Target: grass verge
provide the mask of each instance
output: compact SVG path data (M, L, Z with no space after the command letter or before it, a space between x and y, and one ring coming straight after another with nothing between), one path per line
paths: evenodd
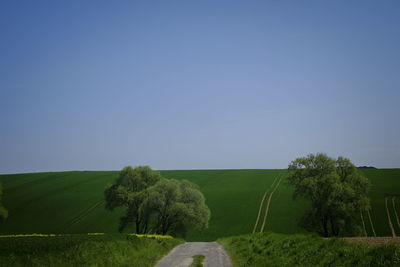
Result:
M193 261L191 265L189 266L192 267L203 267L203 262L205 258L205 256L203 255L194 255L193 257Z
M140 238L136 236L129 236L121 234L112 234L110 235L77 235L46 237L16 237L0 238L0 266L141 266L153 266L160 258L166 254L174 247L184 241L177 239L168 239Z
M393 244L382 246L368 246L361 244L351 244L341 239L333 239L325 240L318 236L297 234L298 235L290 235L270 233L258 233L254 234L238 236L219 239L218 242L221 243L231 256L234 266L400 266L400 250L399 246Z

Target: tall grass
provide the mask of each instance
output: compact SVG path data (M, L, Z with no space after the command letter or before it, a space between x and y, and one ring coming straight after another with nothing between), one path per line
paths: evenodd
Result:
M368 246L360 244L352 244L340 239L332 239L326 240L314 235L290 235L270 233L259 233L219 239L219 241L229 253L235 266L400 266L400 248L394 244L383 246Z
M78 235L47 237L20 237L0 238L0 266L141 266L153 266L162 256L166 254L175 246L183 242L183 240L177 239L159 239L139 238L135 236L131 236L116 234L111 235Z

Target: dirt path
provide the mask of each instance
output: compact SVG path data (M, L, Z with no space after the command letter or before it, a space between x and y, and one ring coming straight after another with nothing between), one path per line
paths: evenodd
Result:
M263 224L262 224L260 232L263 232L265 225L266 220L268 213L271 200L272 196L276 190L279 186L280 182L281 182L282 178L278 181L278 183L274 189L270 194L268 199L266 208L263 221Z
M368 215L372 230L373 231L374 237L376 237L376 233L374 228L372 220L370 215L370 211L369 210L367 211Z
M221 245L215 242L187 242L176 247L167 255L160 260L154 267L186 267L190 265L193 260L192 256L197 255L204 255L205 257L203 264L204 267L232 267L232 264L228 255Z
M255 233L261 214L264 201L267 194L274 185L278 177L275 178L275 179L268 190L264 193L263 197L260 204L258 214L255 225L254 226L252 234L253 233Z
M391 228L393 238L394 237L396 237L395 231L391 220L389 211L387 201L387 199L389 198L385 197L386 210L387 212L388 220L390 228Z

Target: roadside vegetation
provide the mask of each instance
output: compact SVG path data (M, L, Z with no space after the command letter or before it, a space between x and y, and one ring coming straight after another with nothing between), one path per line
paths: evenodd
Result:
M302 234L290 235L271 233L258 233L246 235L237 236L219 239L218 241L229 253L235 267L249 266L351 266L396 266L400 265L400 250L399 246L393 244L381 246L368 246L361 244L351 244L341 239L336 238L325 240L316 235L309 235Z
M15 237L0 237L0 266L107 266L139 266L137 267L153 266L161 258L177 245L183 243L183 240L170 238L152 238L138 237L134 235L119 234L97 235L82 235L53 236Z
M203 267L203 262L205 258L205 256L203 255L194 255L193 257L193 261L191 265L188 267Z

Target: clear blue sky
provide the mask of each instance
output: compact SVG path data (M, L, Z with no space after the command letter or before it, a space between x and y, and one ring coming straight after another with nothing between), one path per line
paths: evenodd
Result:
M0 173L73 170L117 170L126 165L149 165L156 169L249 168L285 168L291 160L309 153L324 152L332 156L344 155L358 165L373 165L379 167L400 167L400 1L103 1L12 1L0 2Z

